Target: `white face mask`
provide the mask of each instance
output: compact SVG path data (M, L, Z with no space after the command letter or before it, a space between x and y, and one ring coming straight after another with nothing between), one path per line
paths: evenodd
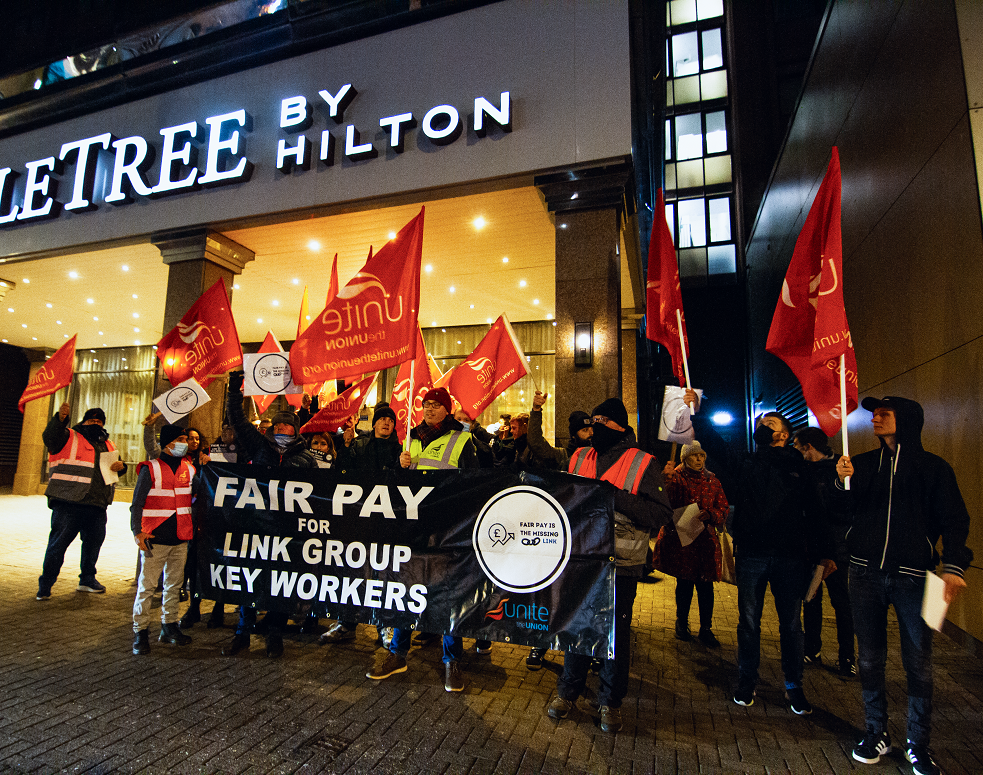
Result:
M189 447L187 443L174 442L172 446L170 454L175 457L182 457L186 455Z
M279 447L284 448L290 444L295 438L293 435L283 434L275 434L274 437L275 442Z

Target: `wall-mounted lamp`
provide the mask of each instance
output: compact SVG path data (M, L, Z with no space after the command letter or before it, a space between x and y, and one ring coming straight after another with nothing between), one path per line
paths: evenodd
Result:
M574 363L575 367L588 367L592 366L593 356L593 327L592 322L579 322L575 324L575 336Z

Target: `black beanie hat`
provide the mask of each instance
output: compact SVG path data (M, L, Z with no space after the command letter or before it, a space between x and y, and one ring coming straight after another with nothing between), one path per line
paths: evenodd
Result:
M577 410L570 414L569 421L569 437L574 438L577 432L591 425L591 417L585 412Z
M82 421L83 423L89 420L94 419L98 420L105 424L106 420L106 416L104 412L101 408L91 408L84 413Z
M591 415L592 417L600 415L606 417L627 430L629 426L627 409L621 399L617 398L609 398L593 409Z
M391 407L388 405L377 407L374 412L372 424L373 426L380 420L384 418L389 418L393 421L394 425L397 423L397 418L395 413Z
M160 445L162 449L167 447L172 442L179 437L187 434L187 430L179 425L173 424L169 424L162 427L160 433Z
M275 413L271 420L271 427L274 427L279 424L286 424L294 426L295 432L299 433L300 425L299 417L293 412L285 411Z

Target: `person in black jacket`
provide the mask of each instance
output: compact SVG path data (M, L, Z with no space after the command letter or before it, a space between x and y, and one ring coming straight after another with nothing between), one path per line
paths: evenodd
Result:
M802 602L814 564L822 564L834 568L827 524L808 479L803 456L789 444L793 433L787 418L776 412L769 412L757 418L754 438L756 449L750 456L737 453L702 418L694 417L694 427L708 453L726 473L725 490L729 484L728 500L736 506L732 528L738 588L738 685L733 698L738 705L752 706L759 674L761 621L766 589L770 586L778 614L782 669L785 680L785 695L793 712L800 716L813 712L802 688L804 646L801 619ZM687 390L685 402L699 408L699 398L695 391Z
M240 461L262 466L278 468L317 468L317 464L304 439L299 433L300 425L297 415L292 412L279 412L272 417L271 426L264 435L245 418L242 406L243 401L242 386L244 381L242 372L230 373L227 402L229 418L234 429L241 456ZM230 656L248 648L252 630L256 620L256 609L250 606L241 606L239 622L232 640L222 651L223 655ZM287 613L271 611L263 619L266 629L266 649L268 658L277 658L283 654L282 628L287 624Z
M929 751L932 704L932 631L920 617L927 573L933 571L940 560L935 548L941 536L944 552L941 558L946 602L952 602L966 585L963 575L974 555L966 545L970 520L952 468L945 460L923 449L920 437L925 417L921 406L913 400L891 396L880 399L865 397L861 406L872 413L873 432L880 442L880 448L851 458L842 456L836 466L838 490L844 516L852 525L847 535L850 558L849 585L857 633L860 676L865 709L866 731L852 758L865 763L875 763L890 750L885 675L887 652L887 608L893 605L899 623L902 659L907 674L908 704L906 755L917 775L933 775L940 772ZM849 491L842 490L845 477L851 478Z

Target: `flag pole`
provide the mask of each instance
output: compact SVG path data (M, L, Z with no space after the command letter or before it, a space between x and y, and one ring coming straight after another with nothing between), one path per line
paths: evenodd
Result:
M847 425L847 408L846 387L845 364L845 354L841 352L840 359L840 395L841 417L841 435L842 439L843 455L849 457L849 449ZM850 477L846 477L843 484L845 490L850 490Z
M680 342L686 386L687 390L692 390L688 365L688 360L686 352L686 345L682 327L681 310L676 308L677 325ZM694 413L694 407L689 405L691 417Z
M416 356L411 362L410 369L407 418L407 427L403 447L403 451L409 451L411 442L410 435L412 427L412 418L415 402L415 368Z

